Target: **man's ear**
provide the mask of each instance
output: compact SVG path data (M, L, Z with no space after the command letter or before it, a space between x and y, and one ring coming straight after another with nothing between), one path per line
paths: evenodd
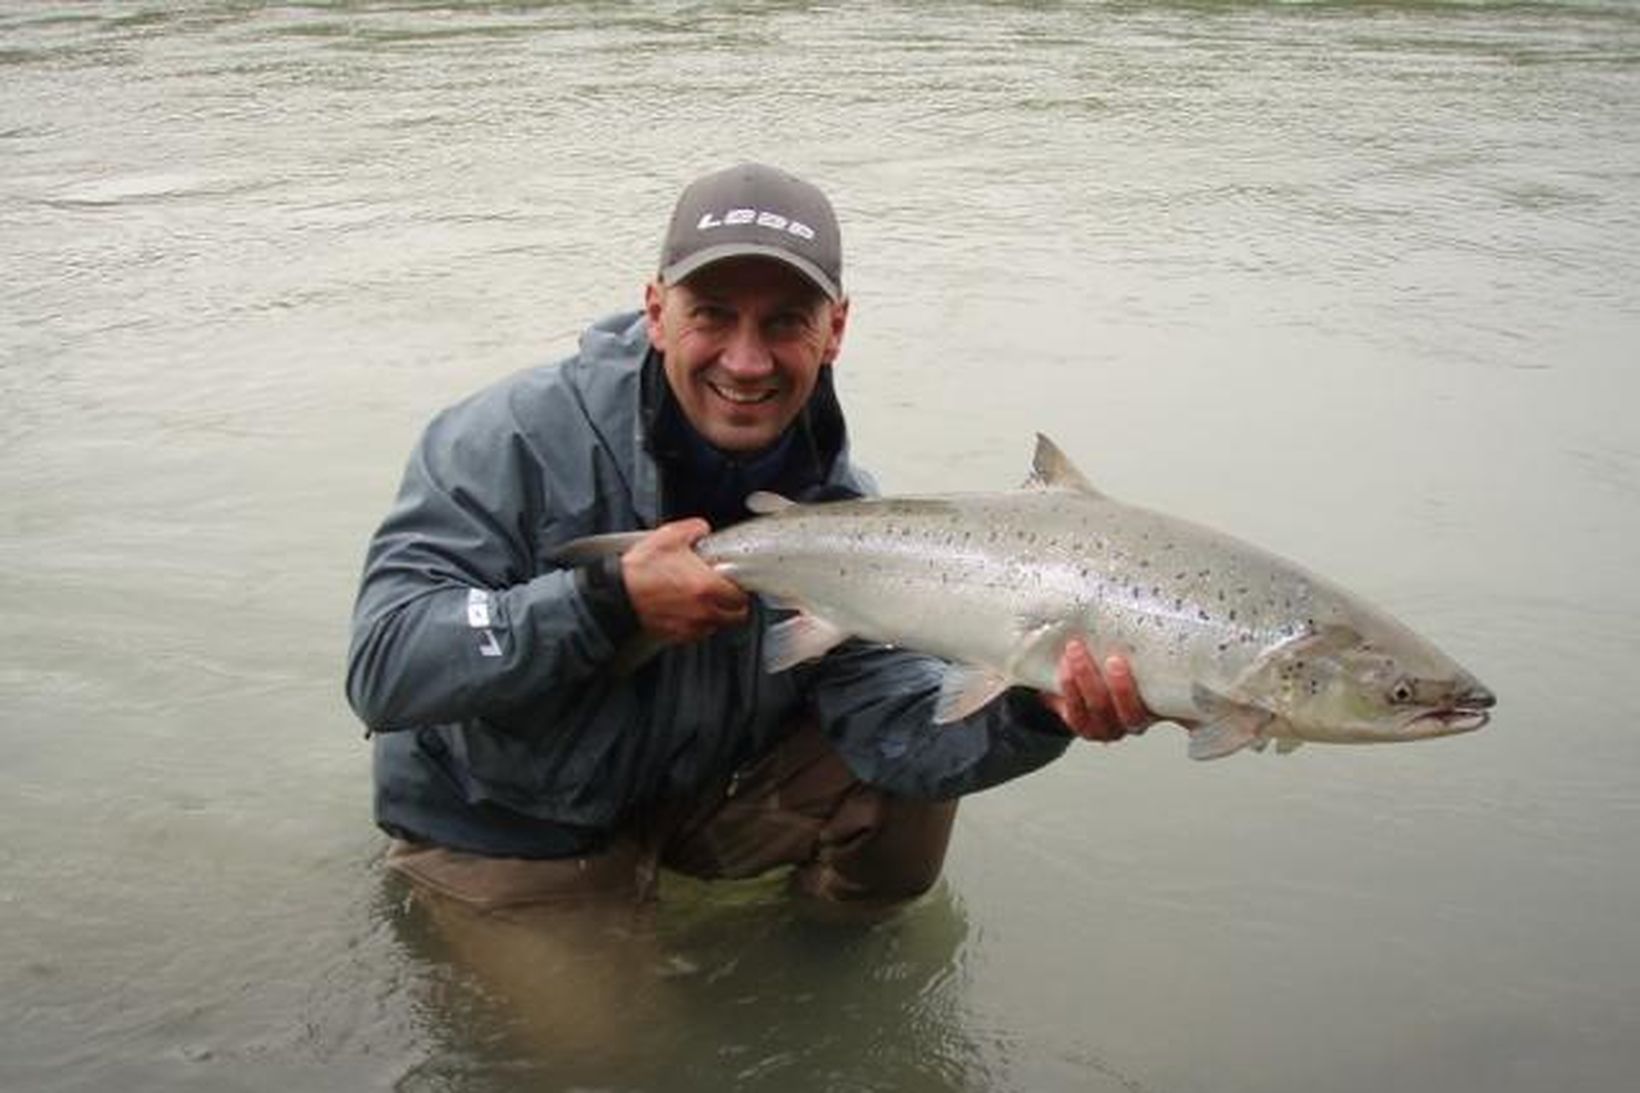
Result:
M646 284L644 296L644 313L648 337L652 346L660 347L664 342L664 325L663 318L666 287L658 278Z
M827 344L821 359L824 363L835 366L836 361L846 329L849 307L849 297L844 297L832 305Z

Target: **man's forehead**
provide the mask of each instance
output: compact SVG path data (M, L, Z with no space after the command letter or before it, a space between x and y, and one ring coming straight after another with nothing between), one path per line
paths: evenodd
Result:
M808 278L783 262L758 256L737 256L707 265L686 277L679 285L692 295L714 299L751 298L772 300L788 306L813 307L826 300L826 294Z

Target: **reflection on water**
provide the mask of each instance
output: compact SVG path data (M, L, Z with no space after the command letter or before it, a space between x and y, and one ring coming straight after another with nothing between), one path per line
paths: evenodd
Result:
M8 1090L689 1088L1508 1092L1624 1089L1640 1069L1640 872L1640 705L1629 682L1640 637L1640 459L1633 414L1640 397L1640 6L1620 1L774 3L88 2L0 9L0 864L0 1086ZM1010 487L1025 474L1033 431L1049 432L1112 495L1217 526L1315 567L1414 625L1499 689L1504 705L1484 733L1421 745L1188 763L1176 733L1072 754L1046 772L963 804L943 887L903 919L852 935L798 922L772 886L674 890L655 920L557 952L443 935L380 876L368 809L368 753L338 680L359 555L426 417L489 379L559 353L590 318L637 303L676 184L697 171L747 156L777 160L828 184L845 221L853 318L838 377L857 452L896 491ZM627 1019L619 1045L596 1046L607 1008Z
M963 947L969 928L958 899L944 885L902 916L866 929L817 923L793 911L778 883L759 881L709 885L669 875L664 909L559 908L511 915L475 914L448 901L414 897L399 878L387 876L383 910L406 952L429 969L418 988L424 1032L440 1045L402 1081L401 1089L441 1088L457 1079L462 1088L509 1090L552 1086L705 1091L724 1088L784 1090L817 1078L825 1088L931 1090L994 1089L991 1065L965 1029Z

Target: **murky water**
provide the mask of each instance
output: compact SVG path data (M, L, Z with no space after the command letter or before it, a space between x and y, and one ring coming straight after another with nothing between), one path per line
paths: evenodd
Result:
M1640 1069L1640 704L1632 679L1639 646L1640 12L1632 3L1224 3L250 4L12 4L0 17L0 845L0 1087L22 1090L287 1088L1298 1091L1621 1089ZM382 876L368 813L368 751L339 694L345 628L360 555L424 418L492 377L559 354L587 319L636 302L676 186L704 169L748 156L784 163L825 183L844 216L855 321L838 376L861 456L893 490L1012 486L1043 429L1112 493L1215 524L1306 562L1416 623L1501 692L1501 714L1485 733L1397 749L1320 749L1192 765L1175 731L1111 749L1079 748L1050 770L965 803L945 883L910 915L865 935L832 933L792 919L775 885L677 889L657 919L616 940L609 963L542 958L540 1007L562 1002L556 975L627 1019L572 1050L545 1042L518 1005L474 981Z

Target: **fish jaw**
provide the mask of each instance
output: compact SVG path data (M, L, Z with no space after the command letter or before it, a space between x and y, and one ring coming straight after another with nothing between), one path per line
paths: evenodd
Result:
M1490 690L1475 681L1472 686L1460 688L1451 702L1390 713L1385 716L1305 723L1302 719L1292 722L1292 733L1298 738L1320 742L1343 743L1387 743L1416 741L1470 733L1485 727L1490 721L1496 698Z

